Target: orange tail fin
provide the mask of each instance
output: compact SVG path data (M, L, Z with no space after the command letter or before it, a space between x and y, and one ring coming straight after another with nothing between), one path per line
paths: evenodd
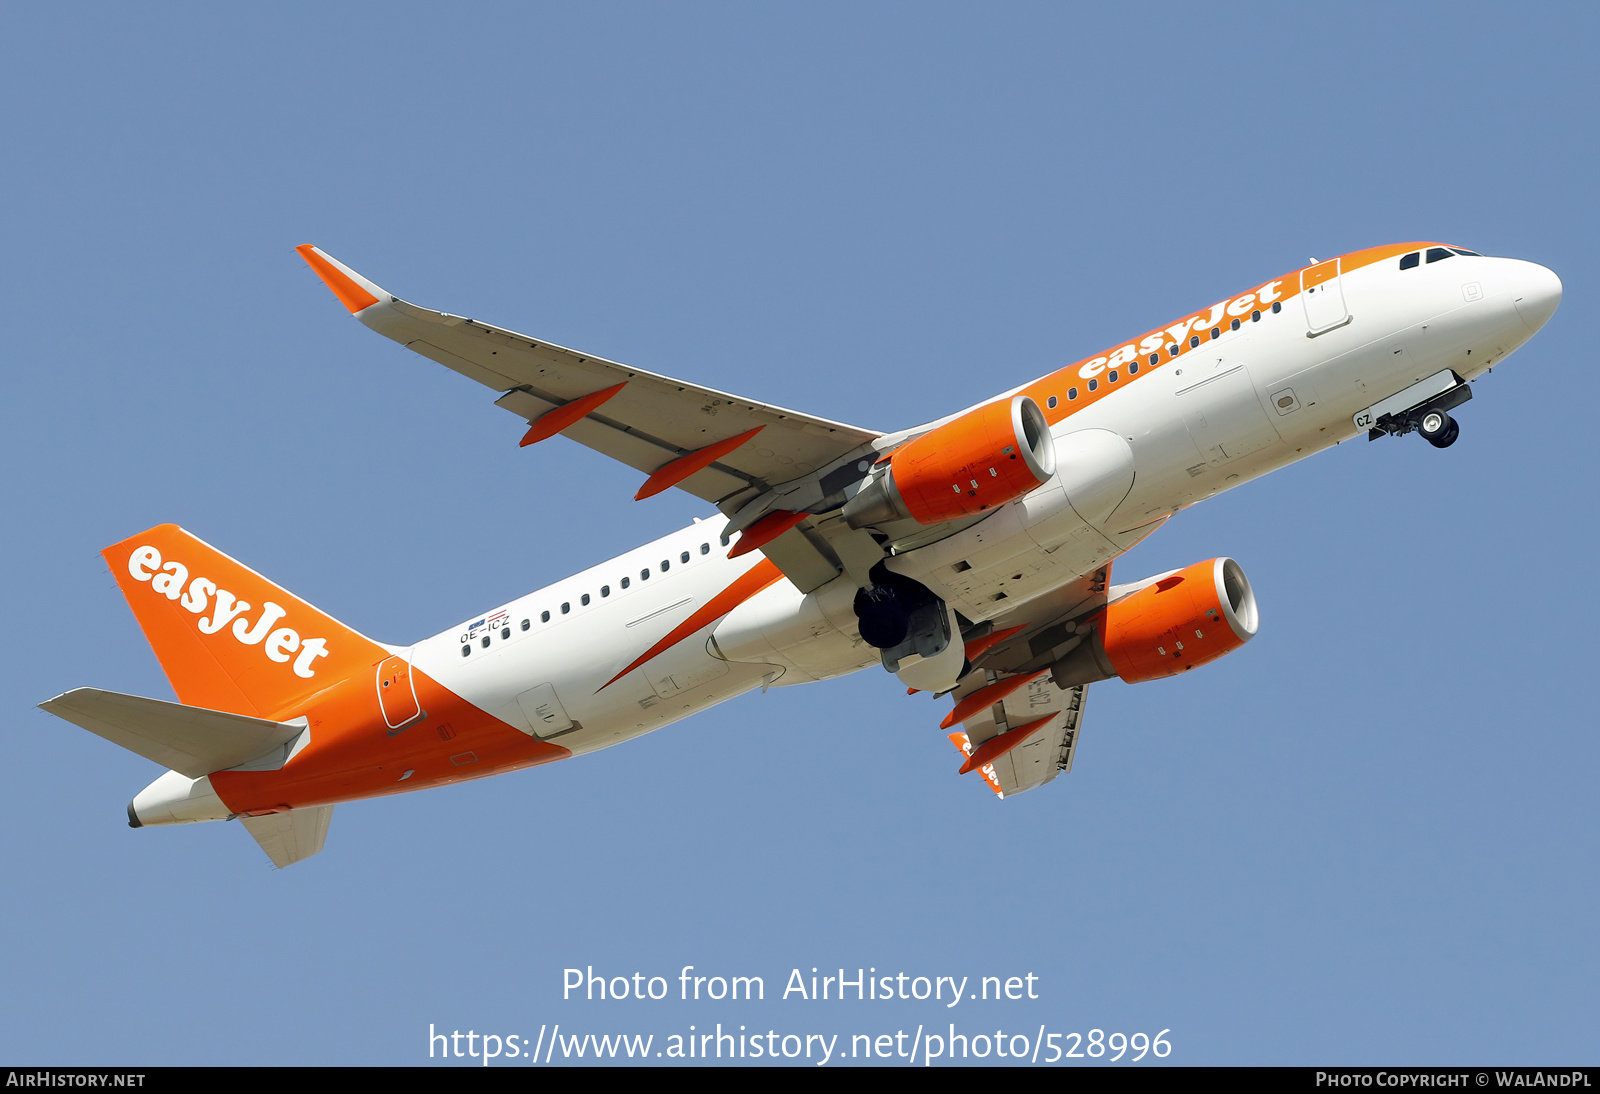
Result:
M288 716L308 697L388 656L386 650L176 526L166 523L101 551L182 704L275 720Z

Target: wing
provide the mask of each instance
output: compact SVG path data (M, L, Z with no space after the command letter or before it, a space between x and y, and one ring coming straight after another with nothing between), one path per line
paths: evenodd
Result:
M1033 789L1071 770L1080 733L1087 683L1061 690L1053 681L1049 667L1076 646L1106 602L1110 569L1108 565L1013 614L998 618L991 629L969 631L965 637L972 668L951 694L956 704L945 727L958 720L962 729L949 737L968 760L962 770L976 770L1000 798Z
M709 456L703 466L679 465L682 477L659 488L674 485L720 506L754 489L757 493L822 469L876 440L880 433L811 416L637 369L467 318L419 307L396 297L309 244L297 251L365 326L502 394L496 403L525 419L537 430L543 417L548 434L557 432L654 477L669 465L745 437L744 441Z
M971 761L977 755L976 768L993 791L1002 798L1036 788L1071 770L1079 734L1087 684L1060 691L1046 676L1031 682L1014 695L963 722L963 731L949 735L959 751ZM1021 740L985 763L981 751L988 743L1002 740L1007 733L1016 733Z

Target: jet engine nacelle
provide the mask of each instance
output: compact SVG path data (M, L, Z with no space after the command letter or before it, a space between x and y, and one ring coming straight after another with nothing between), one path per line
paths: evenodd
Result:
M853 672L879 660L878 651L860 642L851 606L858 589L842 576L810 594L802 594L788 581L779 581L733 609L716 625L706 647L711 655L730 662L772 665L781 671L773 682L784 685L822 680Z
M862 528L908 518L927 526L989 510L1026 494L1050 479L1056 467L1053 440L1043 413L1030 397L1017 396L974 409L936 428L895 450L884 470L844 506L843 517L852 528Z
M1119 599L1114 596L1081 643L1051 668L1057 684L1064 688L1117 676L1130 684L1173 676L1215 660L1243 645L1257 634L1259 618L1254 593L1241 567L1231 558L1216 558L1159 576Z

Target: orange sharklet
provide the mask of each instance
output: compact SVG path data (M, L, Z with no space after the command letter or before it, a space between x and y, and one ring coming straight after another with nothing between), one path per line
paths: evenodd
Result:
M374 304L379 300L331 262L312 245L304 244L296 247L296 251L352 314L357 313Z

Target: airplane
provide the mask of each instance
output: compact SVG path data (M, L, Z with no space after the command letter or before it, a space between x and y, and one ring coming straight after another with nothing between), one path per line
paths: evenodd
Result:
M962 762L1002 798L1035 789L1073 768L1088 686L1114 677L1133 683L1175 676L1225 656L1257 635L1260 614L1248 577L1230 557L1114 585L1112 563L1184 508L1346 440L1417 434L1438 449L1452 445L1472 382L1532 338L1559 306L1562 282L1546 267L1430 241L1374 247L1306 265L935 421L887 433L828 420L662 376L401 299L310 244L296 250L361 324L488 388L521 423L523 447L562 435L640 471L639 500L676 487L714 505L716 515L404 647L368 639L174 524L155 526L102 551L179 702L79 687L39 705L168 769L128 804L133 828L238 818L280 869L322 850L334 804L476 778L589 753L634 738L748 691L819 681L879 665L908 690L950 699L943 725Z

